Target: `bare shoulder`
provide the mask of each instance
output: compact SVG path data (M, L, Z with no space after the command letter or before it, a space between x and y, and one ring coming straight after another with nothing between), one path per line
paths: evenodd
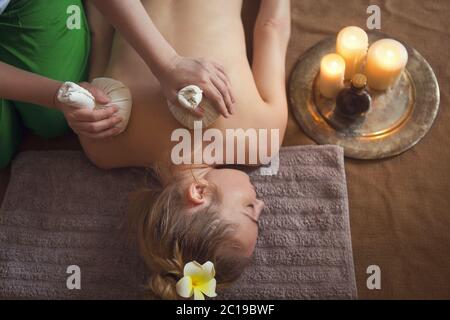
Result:
M127 143L127 132L120 134L119 136L101 140L94 140L80 137L80 142L87 157L97 168L105 170L132 166L132 162L129 157L131 153L129 149L129 143Z

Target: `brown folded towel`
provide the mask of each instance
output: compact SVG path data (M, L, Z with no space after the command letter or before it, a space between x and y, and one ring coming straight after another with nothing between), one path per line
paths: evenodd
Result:
M129 299L141 297L146 272L135 251L129 248L122 233L128 193L143 185L146 171L141 169L123 169L105 172L97 169L79 151L47 151L43 152L26 152L19 155L13 165L10 183L0 213L0 298L85 299ZM342 299L356 298L356 292L348 211L347 193L342 149L334 146L302 146L282 149L280 168L277 176L261 176L258 169L249 173L259 195L267 204L261 219L261 225L254 263L244 274L243 278L231 288L218 292L218 299L299 299L335 298ZM68 290L66 286L68 265L78 265L81 269L81 290Z

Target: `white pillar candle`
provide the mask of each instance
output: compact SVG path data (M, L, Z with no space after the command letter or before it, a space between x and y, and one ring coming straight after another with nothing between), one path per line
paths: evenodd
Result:
M406 66L408 61L408 53L405 47L398 41L391 39L384 39L376 42L369 49L366 71L369 86L374 89L382 91L387 89L391 86L394 85Z
M344 87L344 78L346 65L344 59L340 55L336 54L329 54L322 58L320 68L319 85L320 93L327 98L334 99L338 94Z
M346 65L345 80L351 80L353 76L357 73L361 73L363 68L369 44L368 36L366 32L362 29L354 26L350 26L345 28L340 31L337 38L336 47L336 52L344 58Z

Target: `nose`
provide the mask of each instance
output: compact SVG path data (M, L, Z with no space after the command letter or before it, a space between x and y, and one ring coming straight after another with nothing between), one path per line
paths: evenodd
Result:
M256 217L258 221L260 215L261 215L263 209L265 205L263 201L259 199L257 199L256 202L256 211L255 209L256 213L257 217Z

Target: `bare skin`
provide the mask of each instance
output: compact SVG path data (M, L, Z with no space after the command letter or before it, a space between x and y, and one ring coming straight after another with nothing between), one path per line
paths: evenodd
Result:
M180 54L186 56L204 56L223 65L229 77L235 93L235 115L229 119L221 118L211 127L221 130L225 134L226 129L243 128L270 129L278 127L282 141L287 121L287 104L285 90L285 56L289 35L289 23L288 6L273 4L274 0L263 2L259 18L260 26L255 28L255 51L252 69L246 57L245 37L240 16L242 1L224 1L192 0L182 1L148 0L143 2L144 6L161 33ZM111 60L104 74L94 74L93 77L102 75L119 80L129 87L133 96L133 110L127 131L116 137L97 141L81 138L82 145L93 163L103 168L111 168L135 166L148 167L159 161L166 161L174 144L170 140L172 132L181 126L170 113L156 77L151 73L137 53L116 33L111 53ZM276 12L270 12L274 6L279 8L279 19Z
M211 62L207 59L181 56L168 42L162 35L149 16L140 0L90 0L107 20L112 25L118 30L132 47L136 50L159 80L163 93L167 99L173 102L177 101L177 93L180 87L184 87L191 84L196 85L202 84L203 92L211 101L216 109L227 119L233 112L234 99L229 81L220 64Z
M252 66L248 63L245 42L245 37L241 17L242 1L185 0L181 1L153 0L143 0L143 4L156 26L174 49L182 56L193 57L204 57L223 66L232 86L235 100L233 117L226 118L222 117L210 127L221 131L225 137L225 129L279 129L280 144L284 135L287 122L287 103L285 87L285 57L290 34L290 0L263 0L254 33L254 53ZM173 117L170 112L158 81L137 53L116 33L113 42L110 61L104 72L101 61L109 61L104 50L94 51L93 61L100 61L92 69L91 77L104 76L122 81L130 90L133 96L133 110L127 130L118 136L101 140L94 140L84 137L79 138L87 155L94 164L103 169L126 167L148 167L157 164L166 166L172 174L184 175L187 198L192 207L186 209L192 210L208 203L208 198L202 191L205 184L214 183L223 199L223 212L228 218L241 226L238 236L244 245L244 254L251 254L256 242L257 229L256 225L263 206L247 176L240 171L203 166L172 166L170 160L170 154L175 142L169 141L173 131L182 127ZM103 39L111 38L111 29L97 19L93 22L94 36ZM191 169L197 178L195 182L186 169ZM170 183L170 175L163 179L163 183ZM277 154L278 150L268 150L269 154ZM97 16L91 11L90 16Z

